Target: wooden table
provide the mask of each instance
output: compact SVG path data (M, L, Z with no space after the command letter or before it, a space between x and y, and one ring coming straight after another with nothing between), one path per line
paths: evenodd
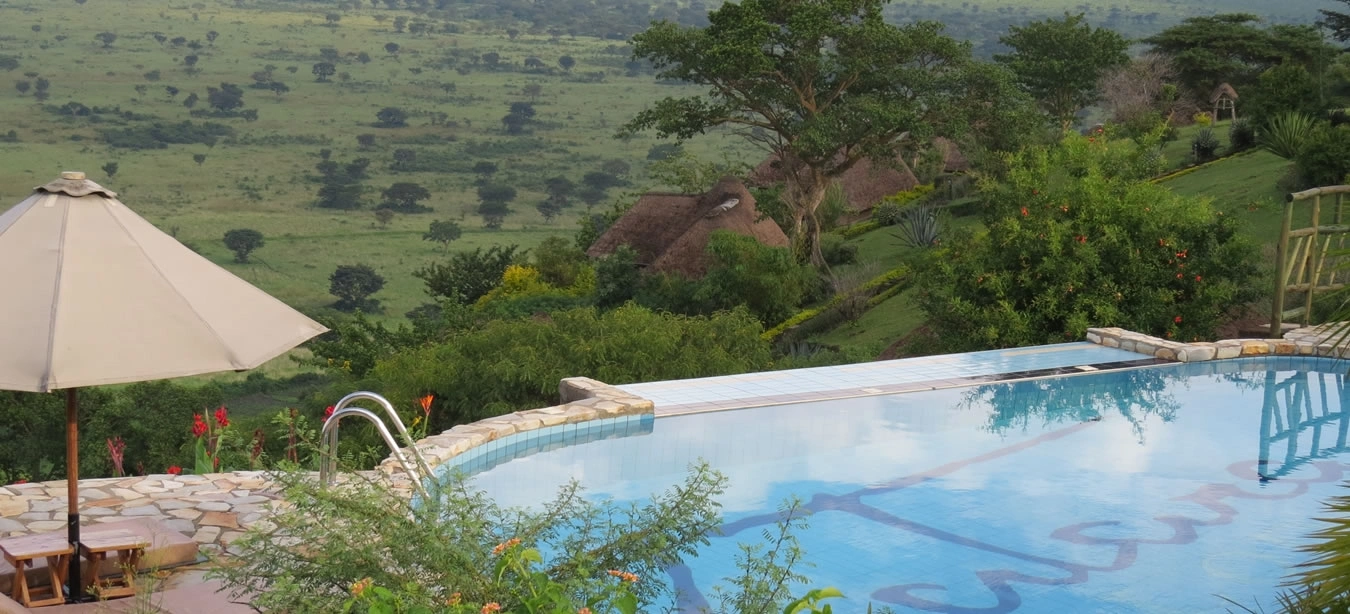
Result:
M0 550L8 563L15 568L13 583L13 598L25 607L40 607L65 603L64 586L69 566L69 561L75 549L67 542L67 535L63 532L12 537L0 540ZM50 587L29 587L25 568L32 566L34 559L45 558L50 581Z
M122 530L102 531L93 530L82 535L79 547L81 555L86 561L85 578L89 581L100 598L113 598L135 595L135 575L139 561L149 543L146 539L131 532ZM109 553L116 553L118 566L121 570L121 575L100 580L98 573Z

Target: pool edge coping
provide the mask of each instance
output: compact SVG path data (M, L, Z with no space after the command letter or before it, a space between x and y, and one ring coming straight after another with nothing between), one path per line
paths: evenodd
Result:
M812 402L927 391L1010 382L1089 375L1106 371L1159 367L1179 363L1217 361L1267 356L1350 358L1350 346L1328 342L1338 332L1331 324L1295 329L1279 339L1232 339L1213 342L1178 342L1114 327L1089 328L1086 333L1086 342L1140 354L1139 360L1060 367L915 382L886 387L857 388L789 395L779 401L768 397L746 398L741 404L733 401L689 405L676 410L658 412L653 401L592 378L578 377L562 379L559 385L560 405L514 412L460 425L417 441L415 447L433 473L469 451L510 436L544 428L628 416L649 414L659 418ZM412 494L414 479L391 453L376 469L398 490Z

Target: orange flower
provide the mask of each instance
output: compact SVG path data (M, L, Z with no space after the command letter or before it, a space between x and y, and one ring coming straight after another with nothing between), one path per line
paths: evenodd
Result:
M522 542L519 538L512 538L495 546L492 552L495 555L499 555Z
M578 610L577 614L591 614L591 610L587 607L582 607L582 608Z
M424 396L419 398L418 401L423 411L424 415L429 415L431 407L434 396L430 394Z
M639 579L637 575L630 572L615 570L608 570L608 574L612 576L617 577L624 581L632 583L636 583Z
M460 592L456 592L451 595L451 597L447 600L446 604L451 606L458 605L462 600L462 595Z
M1029 211L1028 211L1027 207L1022 207L1020 211L1021 211L1021 215L1025 217L1029 215Z
M373 584L373 580L371 578L367 577L356 582L351 585L350 590L351 594L355 597L361 597L365 591L369 589Z
M502 606L495 602L489 602L482 607L480 611L481 614L490 614L502 611Z

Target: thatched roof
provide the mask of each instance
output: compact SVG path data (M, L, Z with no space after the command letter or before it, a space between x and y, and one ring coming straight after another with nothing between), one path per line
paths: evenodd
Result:
M693 278L701 277L707 270L711 260L705 251L711 234L717 230L727 230L755 238L763 244L776 247L790 246L789 239L773 220L761 217L755 206L755 199L744 185L734 177L725 177L704 194L647 193L592 244L586 253L592 257L601 257L612 253L622 245L628 245L637 252L638 264L655 271L676 273ZM723 211L718 208L732 199L739 200L735 205Z
M1227 83L1223 83L1216 87L1211 95L1210 100L1211 103L1216 103L1222 98L1228 98L1232 100L1238 100L1238 95L1232 86Z
M875 163L867 159L860 160L837 180L843 191L845 198L853 210L860 212L869 210L886 196L912 189L918 185L918 180L902 158L897 157L894 167ZM751 172L749 180L752 185L767 186L786 181L788 173L778 155L774 153Z
M964 172L970 170L970 164L955 142L944 137L937 137L933 143L934 147L939 148L942 153L943 159L943 172L948 173Z

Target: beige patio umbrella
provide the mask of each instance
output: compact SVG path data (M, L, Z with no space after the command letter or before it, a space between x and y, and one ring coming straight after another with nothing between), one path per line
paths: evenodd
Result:
M65 389L67 404L67 459L70 542L79 542L77 388L254 368L328 329L197 254L134 213L111 192L77 172L66 172L0 216L0 386L0 390L43 392ZM72 557L70 583L73 601L83 594L76 557Z

